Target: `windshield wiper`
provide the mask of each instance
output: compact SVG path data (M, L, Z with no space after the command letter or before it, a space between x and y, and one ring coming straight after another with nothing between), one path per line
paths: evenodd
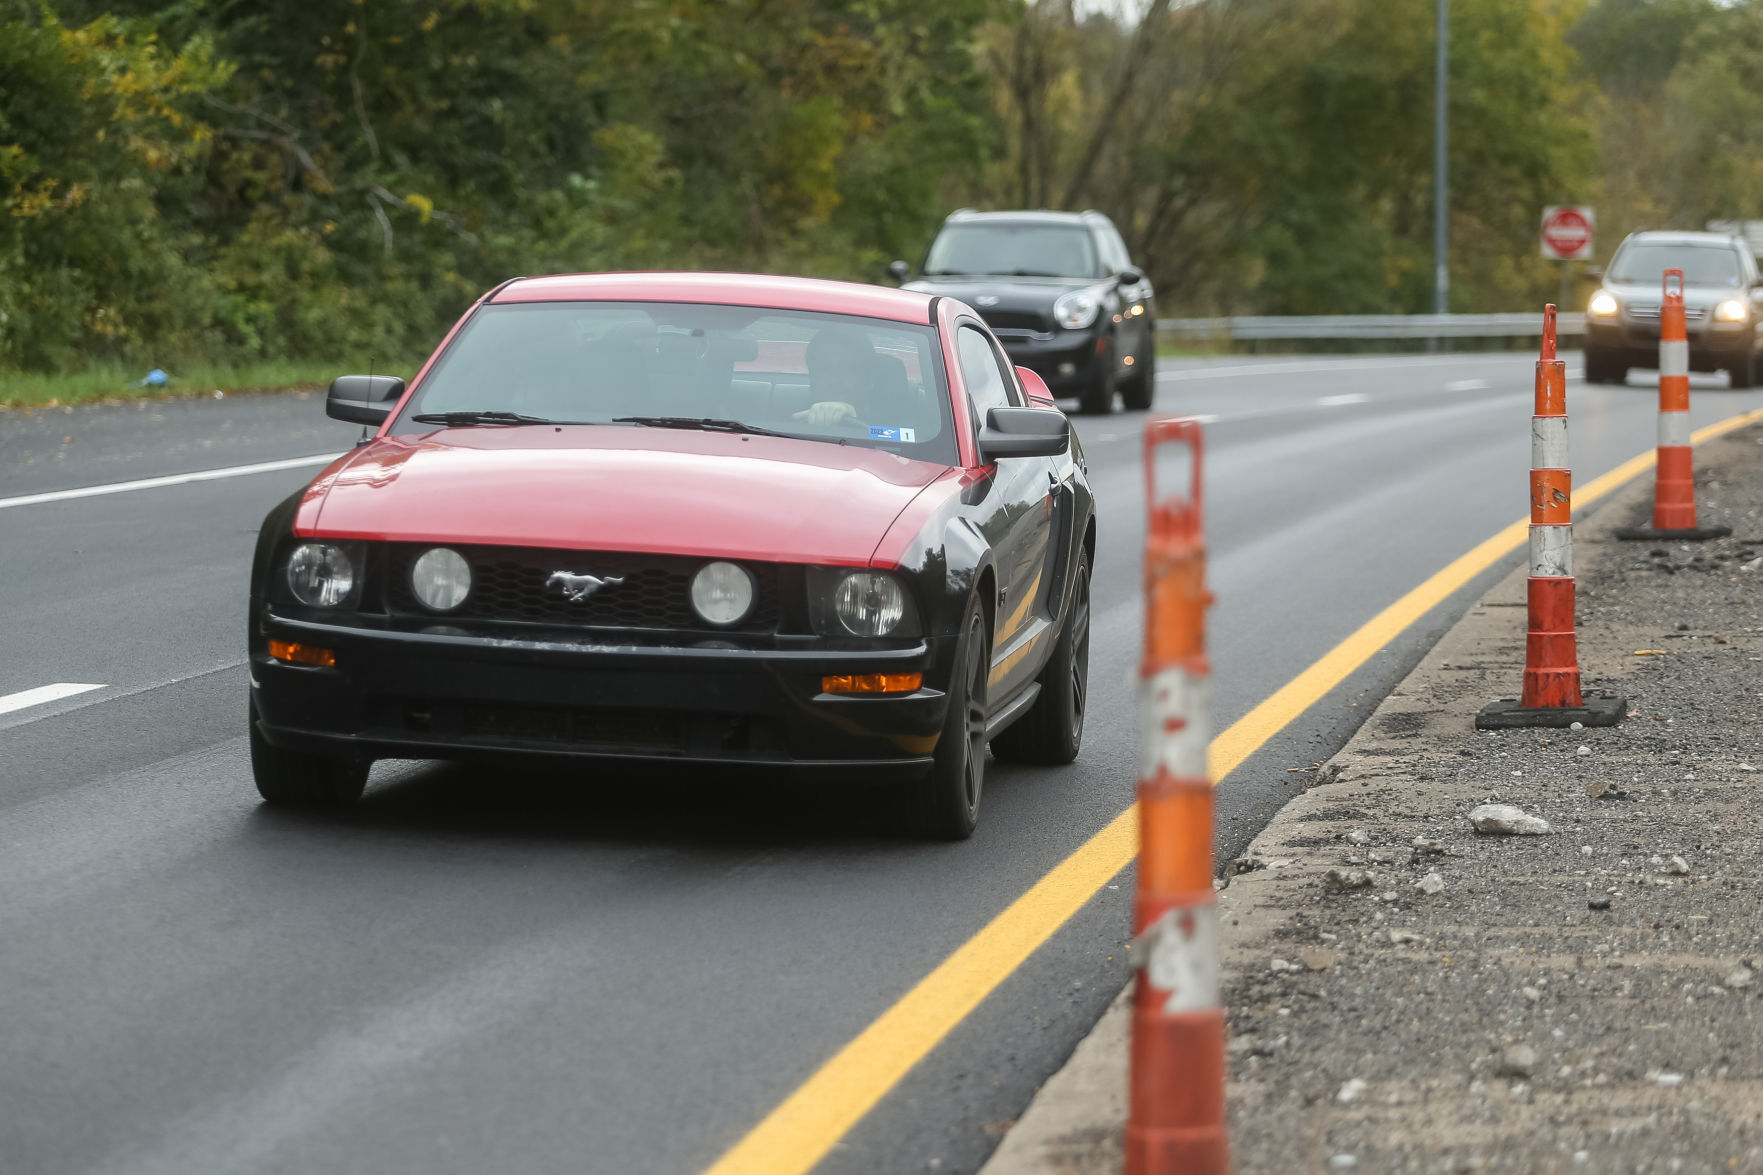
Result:
M613 418L612 423L626 423L640 426L725 432L764 436L791 437L795 435L727 419L682 417L678 416L629 416Z
M409 418L418 423L443 425L449 427L464 427L484 425L510 425L553 424L557 422L542 418L504 411L490 410L469 410L432 413L418 413Z

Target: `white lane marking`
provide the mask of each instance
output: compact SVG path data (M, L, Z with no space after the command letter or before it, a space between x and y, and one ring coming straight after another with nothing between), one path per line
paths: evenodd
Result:
M279 471L329 463L343 454L331 453L137 480L4 498L0 498L0 509L123 493Z
M0 697L0 715L105 688L104 684L74 683L55 683L6 695Z
M1456 392L1463 392L1483 390L1490 388L1490 384L1487 380L1473 379L1446 382L1445 391Z
M1460 365L1479 362L1495 363L1511 361L1509 357L1486 353L1475 355L1462 355L1364 361L1294 362L1271 362L1214 367L1167 369L1158 372L1159 383L1233 377L1246 374L1288 373L1309 374L1341 371L1378 370L1401 367Z
M1369 400L1369 395L1362 393L1349 393L1319 398L1316 402L1317 406L1322 407L1340 406L1364 403Z

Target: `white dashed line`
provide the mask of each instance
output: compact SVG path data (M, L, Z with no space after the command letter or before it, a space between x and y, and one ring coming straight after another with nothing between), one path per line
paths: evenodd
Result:
M1489 381L1476 379L1452 381L1445 384L1445 390L1452 392L1468 392L1488 389L1490 385Z
M310 466L327 464L342 454L332 453L130 481L6 498L0 498L0 509L123 493L293 469Z
M73 683L56 683L26 690L0 697L0 715L105 688L103 684Z
M1369 400L1369 395L1362 393L1350 393L1319 398L1316 402L1319 407L1330 407L1364 403Z

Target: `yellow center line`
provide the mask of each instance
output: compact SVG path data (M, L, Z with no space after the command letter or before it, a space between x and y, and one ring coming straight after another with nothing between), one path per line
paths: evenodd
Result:
M1137 854L1136 804L1126 809L1033 885L841 1049L707 1170L706 1175L804 1175L958 1024ZM1520 520L1500 530L1393 603L1215 738L1210 746L1209 765L1214 780L1222 780L1272 737L1435 606L1525 543L1529 522ZM1625 462L1575 491L1575 505L1583 506L1606 495L1656 463L1651 450ZM1691 444L1700 444L1763 418L1761 408L1695 431Z

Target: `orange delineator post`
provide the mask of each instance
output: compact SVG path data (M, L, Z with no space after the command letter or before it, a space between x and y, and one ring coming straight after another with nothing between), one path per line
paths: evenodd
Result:
M1540 360L1536 364L1530 493L1530 577L1527 584L1528 621L1527 650L1521 697L1522 707L1579 707L1582 703L1575 631L1576 584L1572 572L1571 471L1568 465L1565 365L1556 354L1556 306L1547 305Z
M1572 563L1571 471L1568 456L1565 363L1557 356L1557 307L1545 306L1541 355L1536 365L1532 436L1526 654L1520 698L1499 700L1483 708L1476 717L1476 728L1563 727L1579 722L1586 726L1614 725L1626 712L1627 700L1605 693L1589 697L1582 695L1576 636L1576 586Z
M1130 1054L1130 1092L1124 1167L1126 1175L1226 1175L1230 1166L1224 1102L1226 1023L1219 995L1219 934L1213 883L1214 790L1208 777L1209 665L1205 652L1204 613L1211 600L1205 585L1205 555L1201 524L1202 429L1196 421L1157 419L1147 425L1145 457L1149 504L1145 573L1146 629L1140 688L1139 860L1134 913L1136 978ZM1163 496L1156 477L1158 450L1174 443L1189 447L1191 480L1186 496Z
M1696 526L1692 457L1690 446L1688 348L1682 269L1665 269L1662 280L1661 332L1659 354L1659 423L1653 528L1660 530L1694 530Z
M1651 528L1621 528L1615 532L1618 539L1659 541L1675 539L1697 541L1730 535L1730 527L1699 528L1694 491L1690 420L1689 350L1681 268L1663 270L1659 354L1659 408L1654 507Z

